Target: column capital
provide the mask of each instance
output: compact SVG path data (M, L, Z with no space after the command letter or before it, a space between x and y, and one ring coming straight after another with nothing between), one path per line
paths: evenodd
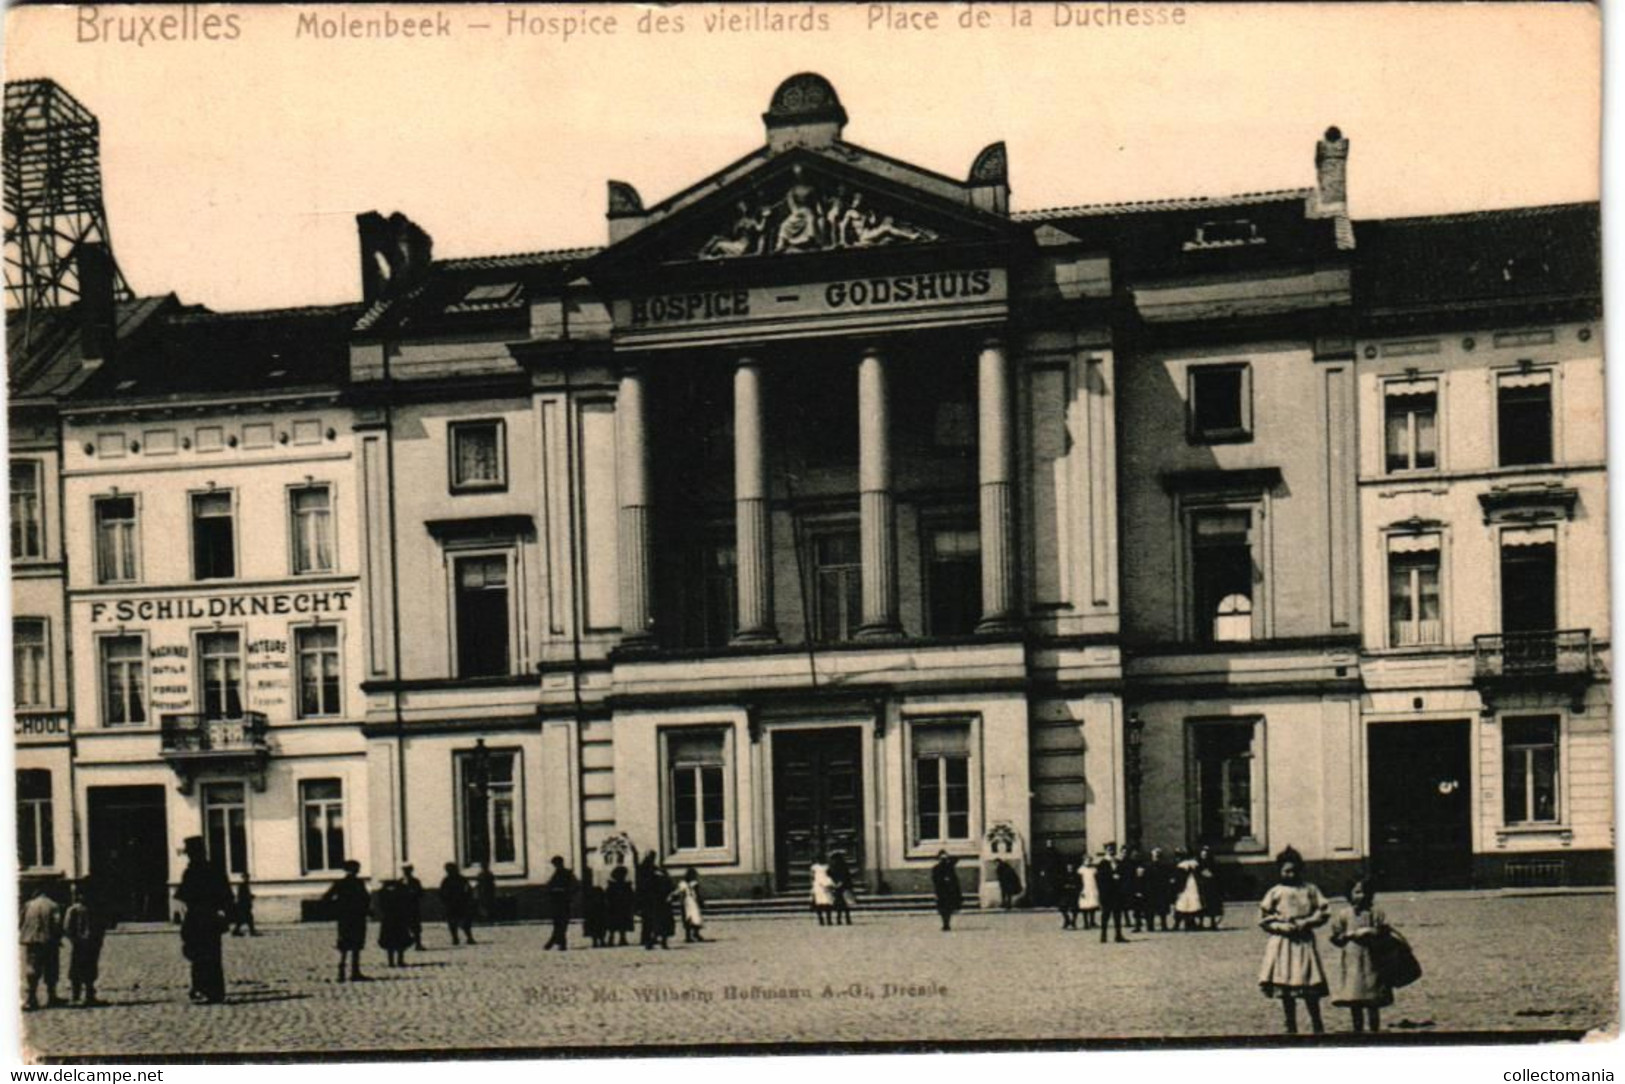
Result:
M1006 338L1002 332L991 332L984 335L979 344L979 350L1005 350L1007 343Z

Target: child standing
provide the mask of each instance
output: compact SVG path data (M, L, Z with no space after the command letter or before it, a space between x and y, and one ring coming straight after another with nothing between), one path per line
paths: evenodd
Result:
M820 926L833 925L833 917L835 882L831 875L829 867L821 857L810 866L812 908Z
M75 883L72 888L72 901L64 916L63 928L70 945L70 959L68 972L72 1002L84 1007L97 1006L96 985L99 975L99 957L102 951L105 928L100 916L87 900L85 889L81 883Z
M696 868L688 867L685 871L683 879L677 884L673 899L679 904L684 931L685 942L702 942L706 940L701 933L704 923L702 907L703 903L699 885L699 875Z
M1078 871L1080 880L1080 892L1077 899L1077 906L1083 922L1083 929L1093 929L1100 906L1096 865L1093 856L1085 855L1082 865Z
M606 945L618 935L618 944L625 947L628 943L628 934L632 932L637 907L635 893L625 866L618 866L611 872L609 885L605 892L607 911Z
M1331 928L1330 941L1340 949L1339 978L1332 1004L1350 1008L1353 1030L1358 1033L1367 1030L1377 1032L1380 1027L1380 1009L1393 1003L1392 991L1379 975L1370 951L1371 942L1388 929L1386 917L1374 907L1374 893L1366 879L1354 883L1349 893L1351 911L1336 915Z
M854 877L843 852L837 852L831 856L830 867L830 876L834 884L832 921L836 925L852 925L851 911L852 903L855 896Z
M1260 904L1260 927L1269 935L1259 976L1260 987L1265 996L1282 1000L1286 1032L1297 1034L1296 1001L1304 1000L1315 1034L1324 1033L1319 1001L1329 993L1313 930L1328 921L1328 904L1315 885L1302 882L1302 857L1290 845L1277 856L1281 881L1267 892Z

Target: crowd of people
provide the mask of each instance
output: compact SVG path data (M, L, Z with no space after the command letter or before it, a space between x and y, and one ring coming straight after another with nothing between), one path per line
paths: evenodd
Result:
M1316 1034L1324 1032L1321 1001L1349 1009L1354 1032L1380 1030L1380 1010L1393 1002L1393 991L1421 974L1408 945L1376 907L1372 881L1361 877L1348 892L1349 907L1335 915L1319 888L1304 880L1302 857L1290 847L1278 854L1279 880L1259 901L1259 926L1267 938L1258 982L1263 995L1281 1001L1285 1030L1296 1034L1300 1001ZM1217 929L1225 911L1218 864L1206 846L1190 855L1106 844L1096 856L1065 857L1049 843L1036 859L1030 904L1057 907L1065 930L1099 928L1101 941L1125 941L1124 924L1133 932ZM667 948L680 922L687 943L705 942L705 905L698 871L691 866L676 880L652 851L637 863L635 878L618 865L600 887L589 869L579 879L557 855L544 891L553 928L543 950L567 950L571 918L579 902L583 934L595 948L625 946L636 928L644 949ZM21 908L20 939L24 959L25 1011L49 1006L59 1006L60 945L69 942L70 1005L97 1006L96 987L106 924L78 881L65 912L42 884ZM423 950L422 902L427 891L410 864L371 892L353 859L320 899L336 927L339 983L370 981L360 963L374 918L388 967L405 967L407 949ZM225 1001L222 940L226 932L255 936L252 887L246 875L234 889L208 857L202 837L190 837L183 846L189 862L174 897L185 908L180 920L182 951L191 966L190 998L199 1004ZM473 944L476 916L488 922L497 918L495 878L484 864L472 883L449 861L437 892L452 945ZM856 898L854 873L843 853L810 865L811 906L819 926L850 925ZM956 857L942 850L930 874L935 903L944 933L965 901ZM1010 908L1023 893L1014 863L999 857L992 867L1002 906ZM1330 942L1339 952L1335 987L1322 964L1315 930L1331 923Z

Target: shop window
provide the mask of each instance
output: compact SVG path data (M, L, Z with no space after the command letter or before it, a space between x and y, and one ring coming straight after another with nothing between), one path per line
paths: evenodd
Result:
M1234 364L1192 366L1188 371L1188 427L1191 441L1197 443L1217 443L1251 439L1252 423L1250 365Z
M54 830L51 771L42 769L17 769L16 774L18 852L18 867L24 870L53 868L55 864Z
M1258 719L1192 721L1188 724L1190 833L1195 842L1224 850L1260 850L1264 848L1263 721Z
M194 578L199 580L234 577L235 573L235 526L232 494L228 491L212 491L207 493L193 494L191 498Z
M47 622L37 618L18 618L13 620L13 660L14 706L18 708L35 708L48 706L51 701L50 675L47 648Z
M202 804L205 844L208 857L220 869L230 875L239 875L249 870L246 822L246 796L244 783L205 783L202 788Z
M289 492L290 523L293 560L293 571L297 574L328 572L335 568L331 489L324 484L295 488Z
M41 464L34 460L10 460L11 556L13 560L40 559L43 555L42 475Z
M935 636L951 636L974 632L981 613L981 543L979 531L974 527L930 529L927 533L926 585L927 589L927 632Z
M502 489L506 485L505 428L500 420L452 423L449 428L451 487L453 491Z
M1499 465L1508 466L1551 463L1553 459L1552 381L1549 369L1502 375L1497 382L1497 416Z
M812 538L815 614L815 639L822 642L837 642L853 639L862 619L861 557L860 534L856 529L817 534Z
M346 857L343 795L341 781L336 779L301 780L300 787L301 818L303 827L303 867L306 872L336 871L342 869Z
M1438 466L1437 406L1438 400L1436 381L1389 382L1385 387L1385 470L1390 473L1432 469Z
M727 846L726 731L673 731L666 735L670 801L670 846L673 851L718 850Z
M510 672L511 594L509 587L509 562L506 554L457 557L454 561L457 677L505 676Z
M339 643L338 626L322 625L295 629L299 693L299 716L303 718L342 715Z
M145 646L140 636L113 636L100 639L103 721L108 726L142 725L146 723Z
M1390 538L1388 559L1390 646L1397 647L1441 644L1443 640L1440 593L1440 558L1439 535L1420 535L1416 536L1395 536Z
M205 718L213 720L234 720L243 718L243 667L241 634L236 631L200 634L197 639L197 659L202 708Z
M97 580L101 583L134 582L138 577L137 552L138 530L137 507L135 497L126 495L97 498L94 502L94 513L97 549L96 556Z
M475 749L456 753L456 774L460 797L459 862L465 868L487 863L492 866L514 866L519 860L519 816L522 800L517 751L488 750L479 744Z
M1243 509L1196 511L1190 518L1189 558L1191 599L1195 637L1202 642L1246 641L1255 638L1255 590L1260 577L1256 573L1252 532L1253 512Z
M970 723L914 723L910 728L913 767L914 799L914 839L917 844L967 841L971 839L970 742Z
M1503 794L1504 820L1507 825L1553 823L1559 821L1558 765L1559 721L1555 716L1503 719Z

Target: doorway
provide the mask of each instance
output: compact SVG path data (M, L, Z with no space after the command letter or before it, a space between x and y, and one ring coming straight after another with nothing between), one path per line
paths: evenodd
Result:
M810 885L810 867L815 860L841 852L855 875L864 868L863 843L862 729L855 726L779 731L772 736L776 883L780 892L806 891Z
M1371 862L1380 890L1398 889L1419 890L1469 887L1472 867L1470 740L1472 723L1465 721L1373 725L1368 728Z
M116 921L160 922L168 919L169 849L164 786L93 786L87 789L89 872L98 893Z

